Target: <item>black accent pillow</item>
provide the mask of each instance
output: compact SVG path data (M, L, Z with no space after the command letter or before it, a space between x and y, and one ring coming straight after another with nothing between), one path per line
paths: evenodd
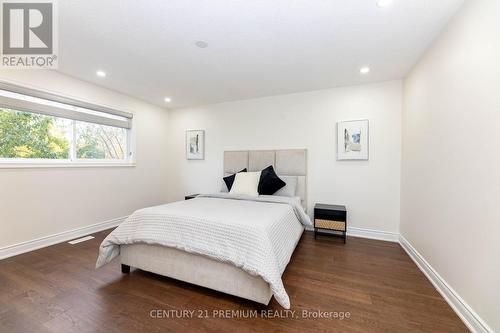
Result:
M236 174L232 174L232 175L227 176L223 178L224 181L228 189L228 191L230 191L235 179ZM245 168L240 171L237 173L243 172L247 172L247 169Z
M260 179L258 189L259 194L266 195L272 195L287 184L277 176L272 165L262 170Z

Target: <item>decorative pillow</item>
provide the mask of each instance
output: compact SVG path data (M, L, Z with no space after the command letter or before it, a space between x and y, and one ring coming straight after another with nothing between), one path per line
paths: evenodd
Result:
M260 182L261 171L257 172L242 172L236 174L234 182L231 187L230 194L246 195L253 196L259 196L258 190L259 180Z
M277 176L272 165L271 165L261 171L260 181L258 186L258 190L259 194L264 195L272 195L280 189L287 185L286 183Z
M281 179L287 184L273 195L281 196L292 197L296 196L296 190L298 182L298 180L297 176L281 176Z
M224 181L227 187L228 191L230 191L235 179L236 174L233 174L223 178ZM247 171L246 167L239 172L238 173L244 172L248 172Z

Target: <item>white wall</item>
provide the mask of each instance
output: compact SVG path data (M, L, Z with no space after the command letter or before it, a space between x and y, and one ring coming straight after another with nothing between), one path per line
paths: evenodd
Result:
M212 192L220 190L221 179L223 171L223 154L224 150L308 148L308 200L310 209L317 202L348 205L350 226L393 232L399 232L400 188L400 156L402 85L400 81L389 82L246 100L173 111L170 114L169 145L172 163L170 186L170 200L180 199L187 193ZM370 161L336 161L336 123L341 120L370 119ZM202 161L187 161L185 155L185 129L204 129L206 133L206 159Z
M466 4L409 76L404 84L401 232L430 264L495 331L500 331L500 210L500 141L498 137L500 130L500 0L474 0Z
M167 111L138 100L52 71L35 70L0 71L0 78L22 84L55 92L99 104L106 105L135 113L136 143L137 167L73 168L14 169L0 169L0 248L6 246L82 227L127 215L136 209L166 202L167 194L168 155L166 150L168 117Z

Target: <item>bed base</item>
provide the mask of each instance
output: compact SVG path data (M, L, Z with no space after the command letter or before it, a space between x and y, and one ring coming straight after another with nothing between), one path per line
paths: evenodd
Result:
M269 284L260 277L251 275L239 268L227 263L219 262L203 256L188 253L177 249L159 246L143 244L135 244L131 245L122 245L120 249L121 253L122 273L129 273L131 267L158 274L204 287L239 297L251 300L263 304L268 305L272 296L272 292Z

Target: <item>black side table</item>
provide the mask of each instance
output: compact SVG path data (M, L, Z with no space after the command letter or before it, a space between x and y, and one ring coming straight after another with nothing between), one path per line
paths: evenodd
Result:
M316 239L317 234L329 235L334 236L339 235L335 233L322 233L321 230L328 230L333 231L340 232L344 240L344 244L346 242L347 220L347 211L345 206L339 205L316 204L314 208L314 234Z

